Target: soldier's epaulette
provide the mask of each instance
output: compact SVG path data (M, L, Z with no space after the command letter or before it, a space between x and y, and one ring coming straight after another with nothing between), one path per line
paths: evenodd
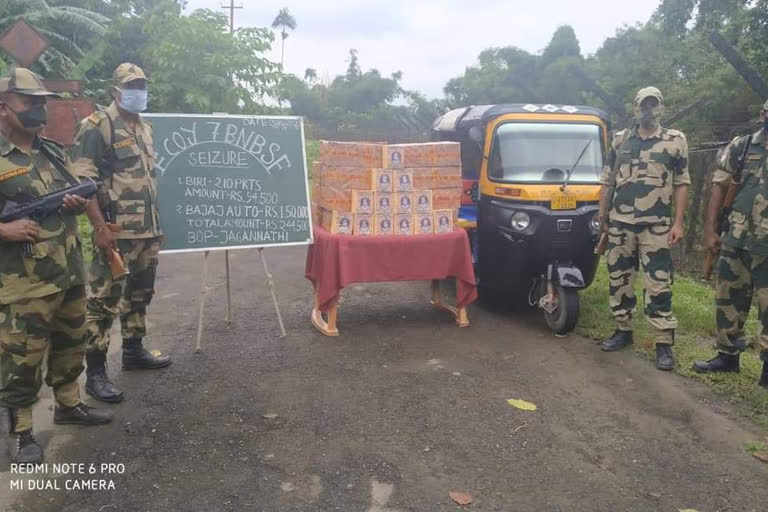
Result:
M675 129L666 128L665 130L665 134L668 138L668 140L672 140L676 138L680 138L684 139L686 138L683 132Z
M86 120L97 126L106 118L106 114L102 111L96 111L90 115L85 118L85 120Z

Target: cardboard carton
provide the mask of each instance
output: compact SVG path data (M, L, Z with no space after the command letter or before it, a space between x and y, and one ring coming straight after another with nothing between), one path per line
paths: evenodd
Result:
M374 192L370 191L364 191L354 190L351 192L352 198L351 202L352 204L352 211L357 214L374 214Z
M449 166L447 167L435 167L434 170L436 177L436 182L434 188L442 189L449 188L462 188L462 172L460 166Z
M395 213L404 214L411 214L414 212L413 197L413 192L398 192L394 194L394 209Z
M393 219L392 215L386 214L377 214L374 216L375 220L375 235L380 236L390 236L394 234Z
M418 235L429 234L434 234L434 220L432 212L425 214L415 214L413 217L413 225L414 233Z
M375 168L383 168L382 161L383 156L382 145L378 144L350 142L324 141L320 141L318 159L321 163L341 166L345 166Z
M375 213L382 214L390 214L394 213L395 209L394 200L394 194L390 192L381 192L377 191L374 195L374 205Z
M354 219L354 225L353 234L359 236L374 236L375 226L372 220L374 220L372 215L364 214L355 214Z
M323 226L326 230L333 234L350 235L353 233L354 218L354 214L350 212L344 212L324 210L322 216L324 225Z
M398 214L394 216L394 234L399 235L413 235L413 216L409 214Z
M433 189L433 210L453 209L457 209L461 206L462 188L453 188L449 189Z
M413 185L413 171L410 169L397 169L393 171L394 187L395 192L405 192L414 190Z
M317 182L322 185L340 189L357 190L369 190L371 187L371 182L374 169L365 167L343 166L332 165L316 162L313 168L313 182Z
M433 209L432 205L433 203L433 190L418 190L413 193L414 209L414 213L431 213Z
M444 210L436 210L434 213L434 229L435 233L440 233L449 232L454 230L454 222L455 210L449 209Z
M393 177L392 170L388 169L373 169L371 177L370 189L380 192L393 192Z
M429 190L437 188L437 177L436 168L430 167L419 167L415 168L410 168L413 174L413 186L415 190Z
M383 146L383 163L382 167L389 168L424 167L461 166L460 144L456 142L433 142L429 143L401 144Z

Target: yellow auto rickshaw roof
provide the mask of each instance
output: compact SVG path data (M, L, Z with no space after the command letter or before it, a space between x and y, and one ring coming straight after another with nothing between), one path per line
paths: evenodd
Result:
M530 114L533 121L538 114L593 115L600 119L610 128L610 119L607 113L600 109L594 107L577 105L567 105L514 103L514 104L485 105L466 107L452 110L439 117L433 124L433 131L446 133L469 130L472 126L484 125L501 116L512 113L519 114Z

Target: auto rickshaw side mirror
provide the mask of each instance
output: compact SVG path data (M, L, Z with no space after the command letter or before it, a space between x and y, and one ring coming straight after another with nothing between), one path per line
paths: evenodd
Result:
M478 182L476 182L472 184L471 189L471 198L474 203L478 203L480 200L480 196Z

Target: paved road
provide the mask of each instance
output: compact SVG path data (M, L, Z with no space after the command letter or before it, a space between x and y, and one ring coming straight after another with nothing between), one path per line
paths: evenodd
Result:
M768 510L768 467L744 453L742 443L765 435L742 421L723 402L697 383L659 372L632 353L602 354L591 341L575 336L558 340L548 333L537 316L470 308L471 328L458 330L446 314L429 308L427 283L360 285L346 290L340 312L342 336L336 340L322 337L309 326L310 287L303 277L304 249L268 250L289 335L281 341L257 252L233 252L235 320L231 327L224 324L225 294L223 286L210 292L203 353L194 354L201 255L162 256L157 298L151 310L151 345L175 356L173 367L158 373L120 373L116 349L111 354L112 373L128 400L113 407L118 421L102 428L51 427L50 392L36 409L37 425L47 450L47 462L125 463L125 474L113 476L115 491L9 491L8 461L0 462L0 502L6 510L43 512L138 511L456 511L448 491L469 491L475 500L469 509L477 511L675 511L690 508L700 512ZM211 284L223 281L223 255L213 255ZM519 411L506 403L508 398L520 398L537 404L536 412ZM55 479L63 487L66 476Z

